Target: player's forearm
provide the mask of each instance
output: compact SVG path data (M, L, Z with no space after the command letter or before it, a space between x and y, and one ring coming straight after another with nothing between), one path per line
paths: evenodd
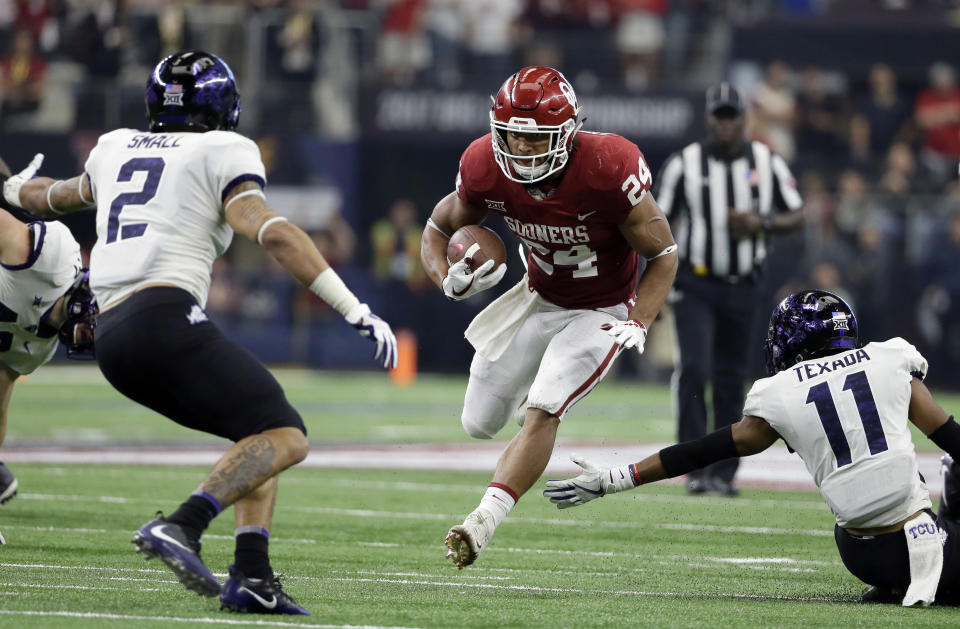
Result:
M424 269L428 276L441 289L443 281L447 274L449 267L446 258L446 249L449 238L435 229L428 225L423 232L421 242L421 259Z
M960 461L960 426L955 421L951 415L946 422L930 434L928 436L933 442L956 461Z
M307 286L322 272L329 268L329 265L310 237L299 227L288 221L283 221L270 226L263 232L262 243L263 248L289 273L300 283Z
M297 226L284 220L269 226L264 230L260 239L261 244L277 261L283 268L302 284L345 317L360 305L359 300L330 266L307 234Z
M25 182L21 188L19 196L21 207L31 213L46 218L54 218L58 216L91 207L92 203L92 198L82 175L65 180L57 180L47 177L35 177Z
M676 275L678 264L678 255L674 252L649 261L637 289L638 295L636 304L630 312L630 318L640 320L648 329L665 302Z

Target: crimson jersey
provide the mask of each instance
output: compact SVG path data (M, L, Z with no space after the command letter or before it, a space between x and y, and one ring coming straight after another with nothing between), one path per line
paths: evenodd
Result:
M652 180L643 156L638 147L621 136L581 131L559 183L549 196L540 200L533 198L524 185L505 178L494 158L490 133L476 140L462 154L457 181L457 193L464 202L502 216L509 229L530 248L527 264L530 286L551 303L567 308L588 309L633 302L638 278L638 255L618 229L649 189Z

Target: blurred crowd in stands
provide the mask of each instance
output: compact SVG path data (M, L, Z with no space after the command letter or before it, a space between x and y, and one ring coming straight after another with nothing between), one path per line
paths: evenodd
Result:
M769 19L828 20L837 16L922 16L956 22L960 3L943 0L275 0L201 2L194 0L0 0L0 133L68 133L142 124L142 82L147 71L164 53L186 47L206 47L232 61L242 83L245 133L300 132L350 140L358 136L357 92L365 86L492 91L513 69L525 64L554 65L564 71L581 94L609 91L640 95L649 90L682 89L697 93L714 81L730 77L750 100L748 128L752 138L767 142L790 162L805 200L806 235L783 242L770 270L781 291L804 284L833 289L849 298L862 316L867 340L913 334L943 373L960 367L960 95L956 57L932 62L924 78L904 77L895 63L876 63L860 77L837 67L765 60L754 62L752 72L735 71L729 53L732 28ZM415 191L400 190L387 207L363 208L364 220L333 218L313 235L333 264L347 275L354 273L381 294L385 305L374 309L414 328L422 318L414 304L436 297L419 264L419 231L435 200L417 198ZM219 264L209 306L227 318L263 320L278 316L298 323L329 316L324 306L296 287L244 270L267 264L257 251L239 243Z

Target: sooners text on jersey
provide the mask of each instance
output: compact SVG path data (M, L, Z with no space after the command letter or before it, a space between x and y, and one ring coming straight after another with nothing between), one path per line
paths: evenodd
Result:
M505 177L495 162L489 134L474 141L462 155L456 189L460 198L471 205L501 215L509 229L529 247L528 270L530 286L550 302L563 307L588 309L633 302L638 276L638 255L618 229L651 186L651 177L642 154L636 145L617 135L580 132L568 163L556 188L542 200L535 199L523 184L511 181Z

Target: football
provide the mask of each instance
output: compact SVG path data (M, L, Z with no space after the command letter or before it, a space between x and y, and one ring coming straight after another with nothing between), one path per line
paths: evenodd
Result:
M506 262L506 248L501 238L493 230L477 225L466 225L455 232L450 239L447 248L447 262L452 265L463 258L474 243L479 244L479 250L465 260L472 271L491 259L495 260L494 268Z

